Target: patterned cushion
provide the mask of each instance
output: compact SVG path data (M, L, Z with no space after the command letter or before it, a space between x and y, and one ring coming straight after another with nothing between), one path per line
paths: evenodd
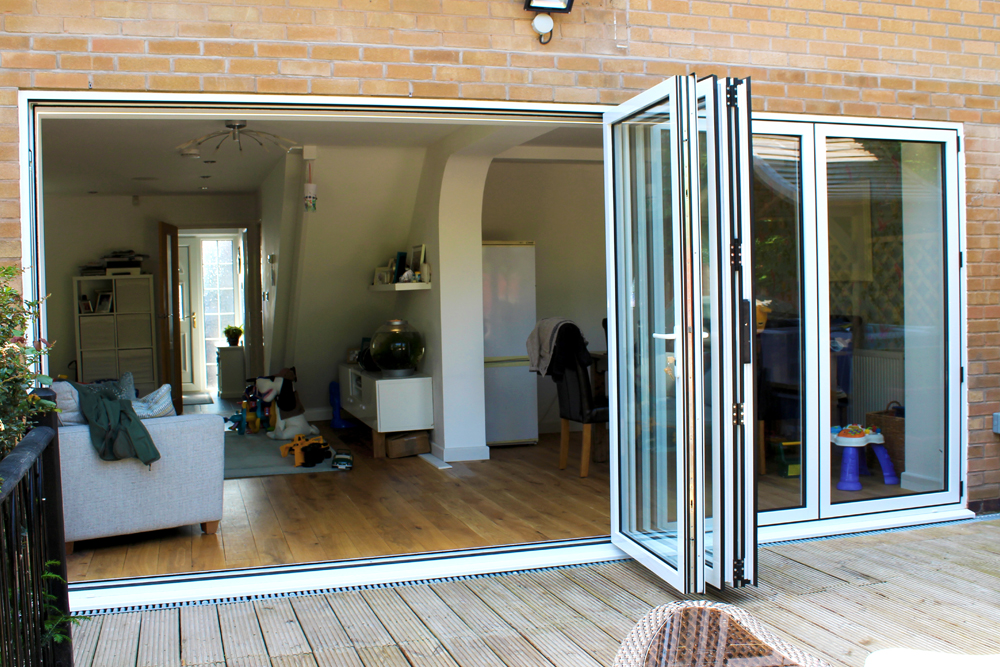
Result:
M141 419L149 419L177 415L173 406L171 396L171 384L165 384L143 398L137 399L132 401L132 406L137 415Z
M133 377L131 372L125 372L118 381L109 380L91 383L86 385L89 390L96 391L103 389L110 389L118 400L135 400L137 396Z
M51 387L56 394L56 399L57 407L60 411L58 415L60 426L83 424L87 423L80 410L78 393L76 389L70 382L62 381L56 381L52 383Z

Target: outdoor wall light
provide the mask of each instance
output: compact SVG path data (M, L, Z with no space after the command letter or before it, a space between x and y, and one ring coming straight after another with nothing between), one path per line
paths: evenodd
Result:
M525 0L524 10L538 12L532 21L532 27L539 35L539 41L544 44L551 41L554 22L549 13L570 13L574 0Z

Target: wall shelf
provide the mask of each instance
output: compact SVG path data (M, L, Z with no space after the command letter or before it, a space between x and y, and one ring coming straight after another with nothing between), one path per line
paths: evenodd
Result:
M422 283L396 283L384 285L371 285L368 287L369 291L377 292L380 291L402 291L425 290L431 290L432 283Z

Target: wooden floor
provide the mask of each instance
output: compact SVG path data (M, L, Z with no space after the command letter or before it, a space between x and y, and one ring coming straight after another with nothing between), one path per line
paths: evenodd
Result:
M802 507L801 477L783 477L777 472L778 464L769 460L767 472L758 476L758 511L764 511ZM899 485L885 485L881 470L876 464L869 469L871 474L859 477L863 488L859 491L842 491L836 488L840 478L840 463L833 457L831 474L831 502L835 504L849 502L910 495L920 492L904 489Z
M349 445L356 458L351 472L331 471L328 461L324 472L227 480L224 485L224 516L217 535L205 535L195 526L77 543L68 561L69 579L77 581L324 561L608 535L610 513L608 463L592 463L588 479L579 478L580 433L573 435L569 468L558 470L558 435L543 435L540 445L493 448L490 461L455 463L451 469L439 470L417 457L373 460L370 449L362 444ZM330 443L338 443L336 433L325 424L320 427ZM187 406L205 411L213 406Z
M653 606L678 599L639 565L631 561L431 584L96 616L73 631L76 667L280 666L285 667L533 666L586 667L611 665L619 644L637 620ZM1000 653L1000 521L989 521L761 548L760 588L726 592L713 598L745 607L784 638L836 666L860 667L871 650L902 647L958 653Z

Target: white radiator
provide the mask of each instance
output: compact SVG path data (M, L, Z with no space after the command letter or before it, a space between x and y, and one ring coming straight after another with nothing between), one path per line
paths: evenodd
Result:
M854 350L852 357L852 369L849 417L851 423L865 424L866 413L884 410L889 402L894 400L903 403L904 391L904 351L866 350Z

